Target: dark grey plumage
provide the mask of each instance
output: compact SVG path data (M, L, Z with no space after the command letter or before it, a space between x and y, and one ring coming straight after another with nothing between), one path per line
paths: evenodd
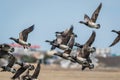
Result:
M14 52L14 48L9 45L5 43L1 44L0 45L0 50L1 54L3 50L5 52L8 53Z
M78 63L83 64L81 61L79 61L78 57L80 57L84 59L86 59L88 66L86 67L89 67L89 63L92 63L91 59L89 57L90 53L95 52L96 48L95 50L95 47L91 47L91 46L93 43L95 39L96 35L97 34L93 31L91 36L90 37L84 45L79 45L81 44L77 43L74 45L78 47L77 51L78 55L77 54L76 58L74 58ZM81 69L84 70L86 68L82 69L84 68ZM87 66L82 66L85 67ZM86 63L86 62L85 61L85 63Z
M64 52L58 53L53 54L56 55L68 60L72 60L70 61L75 62L70 56L70 54L74 45L75 40L75 36L76 35L72 34L70 39L67 45L69 47L66 51L65 49Z
M28 38L28 34L34 30L34 25L33 25L29 27L28 28L23 30L23 31L19 33L19 39L20 39L26 42Z
M84 58L87 58L88 57L90 53L88 49L90 48L94 41L96 36L96 33L93 31L91 36L90 37L84 45L80 45L79 43L75 43L75 46L80 47L82 49L82 53L81 53L78 55Z
M15 69L12 68L12 67L14 64L16 60L15 57L10 53L14 51L14 47L13 49L10 45L3 43L5 44L0 44L0 58L3 58L8 60L8 62L7 66L3 66L0 68L4 69L1 71L9 71L13 73L15 73Z
M111 47L118 43L120 40L120 31L112 30L112 32L114 32L118 34L118 36L117 36L109 47Z
M70 40L70 37L73 33L76 37L77 35L76 36L73 32L74 27L73 29L73 25L72 24L70 28L65 30L66 31L60 32L56 32L56 39L52 41L46 40L46 42L48 42L52 45L51 50L54 50L56 47L62 49L61 45L67 45L69 40ZM67 48L63 48L63 50L65 49Z
M20 75L28 69L32 67L34 69L33 67L35 66L28 64L24 63L22 64L21 65L21 66L16 72L13 76L12 79L20 78Z
M25 75L22 76L22 79L25 80L33 80L38 78L40 72L41 66L41 58L38 62L33 74L32 75L28 74L30 73L29 70L27 71Z
M4 69L1 71L8 71L14 73L17 71L13 68L12 68L15 63L16 59L12 54L9 54L8 58L9 56L8 61L8 62L7 66L3 66L0 68Z
M84 16L85 23L84 21L80 21L79 23L85 24L87 26L91 28L94 28L99 29L100 28L100 24L96 24L96 21L97 19L102 6L102 3L100 3L100 4L97 8L92 15L91 19L86 13Z
M25 48L29 47L30 45L31 47L31 43L27 43L28 35L28 34L34 30L34 25L31 26L26 29L25 29L19 33L19 38L18 39L11 37L10 38L10 39L15 41L17 43L21 45Z
M35 70L32 76L33 79L37 79L39 75L41 67L40 63L41 65L41 60L39 60L36 68L35 69Z

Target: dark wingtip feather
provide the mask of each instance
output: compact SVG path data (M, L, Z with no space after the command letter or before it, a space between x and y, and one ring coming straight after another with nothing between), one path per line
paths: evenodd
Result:
M101 9L102 5L102 1L99 6Z
M34 26L34 23L31 27L33 30L35 25Z
M102 2L100 4L102 7Z
M96 32L94 31L91 32L96 36Z
M41 66L40 64L42 63L42 59L39 59L37 66L32 76L32 78L36 78L37 80L37 76L38 77L40 72Z
M31 26L34 27L36 25L34 24Z
M112 47L112 45L108 46L111 47Z

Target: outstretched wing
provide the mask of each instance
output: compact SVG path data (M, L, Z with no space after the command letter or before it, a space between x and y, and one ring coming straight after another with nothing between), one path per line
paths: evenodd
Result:
M74 46L75 38L74 34L72 34L70 39L67 45L70 49L65 50L64 53L66 54L70 54L73 47Z
M91 19L89 17L86 13L84 16L84 20L87 22Z
M91 20L93 21L91 22L96 22L98 16L102 6L102 3L100 3L100 4L97 8L92 15Z
M27 68L21 67L20 67L12 78L13 79L15 79L19 77Z
M41 68L40 63L41 65L41 61L40 59L35 70L32 76L32 78L38 79L37 78L38 76Z
M22 41L27 41L28 35L29 33L33 31L34 27L34 25L33 25L28 28L23 30L23 31L19 33L19 39L24 40Z
M71 48L72 49L74 45L75 39L75 38L74 34L72 34L70 39L67 45L67 47L68 45L70 49Z
M91 46L95 39L96 35L95 31L93 31L91 36L85 44L86 45Z
M120 41L120 35L118 35L113 42L109 47L113 46Z
M10 55L9 62L7 66L7 67L11 67L10 68L14 65L16 59L15 58L12 54L8 54Z
M63 36L61 37L65 37L70 35L74 32L73 31L74 28L72 24L70 28L65 30L61 35Z

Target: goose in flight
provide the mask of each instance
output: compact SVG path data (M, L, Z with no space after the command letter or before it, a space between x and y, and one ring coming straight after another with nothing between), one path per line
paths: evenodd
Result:
M77 35L73 33L73 28L74 30L73 26L72 24L70 28L65 30L65 31L60 32L56 32L56 39L55 39L52 41L47 40L45 41L50 43L51 46L52 44L51 50L54 50L56 47L60 49L64 50L68 48L66 45L67 45L70 39L72 34L74 34L75 37L77 37Z
M31 76L29 73L30 70L28 69L25 75L22 76L22 79L25 80L39 80L38 77L40 72L41 66L41 58L38 62L33 74Z
M28 63L22 63L20 64L19 62L20 67L21 66L16 72L11 79L18 79L16 78L20 79L20 75L28 69L30 70L34 70L34 66Z
M74 28L72 24L70 28L65 30L66 31L58 32L59 31L55 32L56 34L57 37L57 34L61 34L62 37L65 37L72 34L73 32L73 30Z
M21 45L25 48L27 48L31 46L31 43L27 43L28 34L34 30L34 25L33 25L29 27L28 28L23 30L23 31L19 33L19 38L18 39L11 37L10 38L10 39L15 41L17 43Z
M118 35L109 47L111 47L118 43L120 40L120 31L112 30L112 32L114 32L118 34Z
M12 68L16 60L16 58L11 54L9 54L8 62L7 66L2 66L1 68L3 69L2 72L4 71L8 71L14 73L17 71L13 68Z
M79 63L82 64L82 69L83 71L86 67L90 67L88 68L92 69L94 65L92 64L91 65L88 63L93 63L92 62L89 56L90 54L91 53L92 53L96 51L96 48L95 47L91 47L91 46L95 40L96 34L93 30L92 34L88 40L84 45L80 45L79 43L75 43L74 47L75 46L79 47L77 49L77 55L74 59ZM84 65L83 63L85 60L85 64L86 64L87 61L87 65Z
M8 64L6 66L2 66L0 67L4 70L1 71L8 71L14 73L15 73L16 70L11 67L14 65L14 64L16 60L16 58L11 54L14 50L14 48L13 48L9 45L5 43L1 44L0 45L0 58L4 58L8 60Z
M84 24L89 27L92 28L100 29L98 28L100 28L100 24L96 24L96 21L97 19L102 6L102 3L100 3L100 4L97 8L92 15L91 19L86 13L84 16L85 23L84 21L80 21L79 23Z
M53 54L63 58L64 59L71 60L69 61L75 62L74 59L71 58L70 54L74 45L75 40L75 36L76 35L72 34L70 39L67 45L67 46L70 48L63 51L65 52L55 53Z

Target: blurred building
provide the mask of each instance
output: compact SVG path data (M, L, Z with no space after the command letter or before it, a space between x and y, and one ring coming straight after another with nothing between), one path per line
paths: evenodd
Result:
M69 61L61 58L57 56L53 55L50 54L53 54L55 52L60 52L56 50L54 51L49 51L51 50L45 51L43 51L41 50L39 45L32 45L29 49L25 49L21 46L17 44L12 44L14 43L10 44L11 46L15 48L15 50L13 54L14 55L15 55L18 61L22 61L22 60L26 61L30 60L28 61L33 61L33 62L40 58L43 59L44 64L53 65L53 64L55 65L59 65L64 68L71 67L71 68L81 66L78 64L76 64ZM113 55L111 53L111 49L109 48L96 48L96 53L95 51L92 55L93 63L98 66L106 67L110 66L111 67L115 66L120 66L120 65L118 65L118 61L120 61L120 58L118 57L113 57ZM76 55L76 49L72 49L74 50L70 53L74 56Z

